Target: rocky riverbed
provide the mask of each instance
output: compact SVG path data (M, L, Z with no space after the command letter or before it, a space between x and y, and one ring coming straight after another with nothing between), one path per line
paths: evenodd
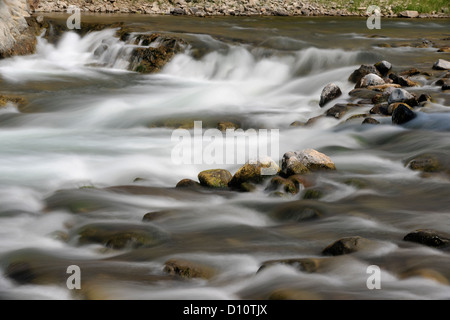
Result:
M449 295L450 229L449 220L450 165L449 116L449 42L446 19L388 20L382 30L368 31L364 18L218 17L212 19L178 16L99 15L85 18L82 30L68 31L65 27L66 15L48 14L37 23L42 32L34 54L0 60L0 210L0 297L7 299L301 299L446 299ZM279 152L256 162L208 163L175 164L172 153L179 141L171 139L175 128L194 135L196 121L202 121L202 134L211 128L226 136L227 129L279 129ZM66 287L67 267L76 264L82 271L81 290L70 290ZM367 288L368 267L375 265L381 269L381 291ZM193 148L193 158L203 152Z

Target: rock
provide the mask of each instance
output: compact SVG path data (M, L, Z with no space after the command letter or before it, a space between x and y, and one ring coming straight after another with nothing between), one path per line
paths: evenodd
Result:
M314 125L317 121L325 117L322 115L320 115L309 119L308 119L306 123L305 122L305 126L310 126Z
M421 71L415 68L410 68L412 69L405 70L399 73L399 75L404 76L411 76L418 75L422 73Z
M407 11L403 11L398 14L399 17L406 18L417 18L419 15L418 11L406 10Z
M359 69L355 70L350 76L348 80L349 81L354 83L358 83L365 75L370 74L374 74L380 76L382 76L379 72L375 66L371 65L361 65Z
M150 35L141 35L136 37L136 44L141 43L142 46L149 46L146 48L139 47L134 49L131 55L129 69L133 71L144 73L150 73L159 71L168 61L170 61L175 54L182 51L186 45L185 41L179 38L155 33Z
M319 295L316 293L309 290L306 291L288 288L279 288L270 293L267 299L270 300L287 300L291 301L300 300L309 300L307 301L316 300L322 300L323 298Z
M418 99L419 100L417 100L419 104L423 102L430 102L432 99L430 95L426 93L425 94L421 94Z
M157 220L162 218L166 218L172 216L179 213L177 210L161 210L163 211L159 211L149 212L144 215L142 221L145 222L149 222Z
M320 107L322 107L327 103L332 100L338 97L342 94L341 90L336 84L332 83L324 87L321 94L319 103Z
M275 176L277 177L272 178L269 184L266 188L266 191L273 191L282 190L287 193L295 194L299 191L294 182L291 180L286 179L279 176Z
M353 253L360 250L365 246L371 243L371 241L367 239L357 236L352 237L346 237L336 241L325 248L322 252L322 254L335 256L348 254Z
M177 183L176 188L197 188L201 186L200 183L197 182L193 180L189 179L182 179Z
M448 82L446 83L445 83L442 85L442 89L443 91L448 90L450 90L450 83Z
M437 52L450 52L450 47L441 47L443 48L439 48Z
M317 189L309 189L305 191L303 195L303 199L312 200L319 199L323 197L323 193L321 190Z
M392 64L387 61L384 60L379 62L374 65L377 70L378 70L381 75L382 76L386 76L392 68Z
M403 124L412 120L416 117L416 113L409 107L405 104L401 103L397 108L396 107L392 114L392 123L395 124L399 124L397 125Z
M386 83L385 82L382 78L377 75L373 74L367 74L359 81L357 83L355 87L356 88L362 88L372 86L378 86L383 85Z
M385 104L376 104L369 112L370 114L387 115L388 115L388 107L387 103L383 103Z
M403 240L417 243L436 248L445 248L450 246L450 240L449 236L440 233L434 230L424 229L418 229L406 235Z
M172 275L176 275L180 276L184 278L200 278L208 280L212 278L217 272L211 267L203 264L182 259L171 259L166 262L165 261L164 272Z
M207 170L203 171L198 174L198 178L200 182L201 185L212 188L224 188L228 187L228 184L232 178L232 176L230 172L226 170L220 169L214 169L210 170Z
M367 114L357 114L353 115L346 119L346 122L349 122L353 120L358 119L364 118L368 116Z
M323 210L318 204L311 201L300 200L298 201L294 201L275 207L271 213L270 211L270 217L274 219L284 221L288 220L291 221L300 222L314 220L321 218L323 215Z
M312 273L317 271L320 265L321 259L313 258L299 258L295 259L288 259L270 260L263 262L257 272L258 273L267 268L271 266L278 265L288 265L293 267L299 271L303 272Z
M438 271L431 269L411 269L401 273L399 276L400 279L403 279L419 277L429 279L441 284L449 286L448 285L450 284L448 279Z
M186 13L186 11L184 9L180 8L174 8L170 10L170 14L175 15L185 15Z
M411 109L412 108L408 105L402 102L396 102L398 103L393 103L389 105L387 111L388 115L392 115L395 110L401 105L407 106L406 107Z
M349 95L356 98L365 99L371 99L378 94L379 94L379 92L371 90L367 88L358 88L351 90L349 93Z
M433 69L438 70L450 70L450 62L446 60L442 59L438 59L433 66Z
M291 123L290 126L293 127L302 127L306 125L306 124L300 121L295 121Z
M11 103L21 106L25 105L27 103L26 99L23 98L18 96L5 95L1 95L0 93L0 107L2 107L6 105L7 103Z
M416 171L431 172L435 172L441 170L441 166L440 162L436 156L428 154L424 154L417 157L410 161L407 165L410 169Z
M399 76L393 73L392 72L389 76L390 79L392 79L394 84L397 84L404 87L411 87L418 86L418 83L415 82L402 76Z
M30 13L27 1L25 0L9 0L0 2L0 59L16 55L25 55L34 53L36 48L37 40L36 36L39 31L39 27L34 18L30 17Z
M374 124L376 125L381 123L377 120L369 117L365 119L364 119L362 123L363 124Z
M217 129L223 132L224 132L228 129L239 129L239 126L236 124L232 122L226 121L222 121L217 124Z
M417 106L417 101L415 96L407 91L403 89L399 88L393 90L391 94L390 94L387 102L390 104L397 102L403 102L409 105L410 106Z
M267 178L274 175L278 174L280 170L278 166L273 160L269 158L261 159L257 161L252 162L248 162L237 171L232 178L229 183L229 187L236 189L240 189L243 183L255 183L257 184L263 182Z
M328 156L313 149L304 149L306 150L292 152L288 152L283 155L282 164L282 171L288 176L294 174L299 174L306 173L305 168L310 171L325 170L336 170L335 164L332 161Z
M117 223L93 223L80 228L76 233L79 237L78 240L79 245L94 244L92 243L100 244L108 248L117 249L147 247L159 244L160 243L168 238L168 234L155 226L145 225Z
M350 109L350 108L348 105L344 104L337 104L335 105L327 111L325 115L328 117L333 117L337 119L341 119Z

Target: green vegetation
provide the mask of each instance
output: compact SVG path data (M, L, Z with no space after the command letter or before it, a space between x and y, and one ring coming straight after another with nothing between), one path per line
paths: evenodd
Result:
M328 7L334 6L338 9L346 9L352 11L359 11L359 8L366 8L372 5L378 6L384 11L392 10L395 14L405 10L414 10L420 13L430 13L434 12L441 13L449 13L449 0L337 0L333 1L325 0L316 0L316 2Z

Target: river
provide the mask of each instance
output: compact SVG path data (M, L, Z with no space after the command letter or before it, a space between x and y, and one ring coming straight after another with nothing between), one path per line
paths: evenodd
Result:
M325 112L318 105L321 89L331 81L339 85L343 93L335 102L348 102L353 84L347 81L349 75L362 64L388 60L398 72L412 67L437 74L431 67L438 58L450 60L450 53L437 53L437 48L402 46L426 39L448 45L450 19L424 20L382 19L381 30L368 30L363 18L221 17L212 18L93 15L82 19L111 23L122 21L135 32L156 32L183 37L192 45L177 55L158 73L144 74L127 71L130 46L114 37L115 30L108 29L81 36L68 30L55 45L40 37L36 54L0 60L0 91L25 97L29 103L20 108L11 104L0 110L0 297L4 299L268 299L277 291L301 299L450 299L450 255L445 251L403 241L404 235L419 228L450 232L450 180L447 175L423 175L406 167L407 161L423 153L434 153L450 160L450 96L423 74L412 78L422 84L410 92L430 92L434 101L419 111L416 119L402 126L392 125L390 117L379 117L380 125L361 125L361 121L345 121L350 115L368 112L372 106L358 108L339 120L327 116L311 126L289 126L294 121L304 122ZM329 155L338 169L333 173L314 175L323 198L302 200L302 193L276 198L261 187L252 193L179 191L173 187L183 178L196 180L199 171L221 167L235 173L241 164L174 164L170 154L177 143L171 139L173 128L162 123L187 119L203 121L205 127L226 118L240 122L243 128L279 129L279 158L288 151L312 148ZM80 243L79 231L88 226L145 230L156 235L153 246L115 250L96 243ZM214 274L206 279L182 279L163 272L166 260L183 259L207 265ZM324 258L320 252L337 238L359 236L372 240L370 248L347 255ZM287 265L275 265L257 272L263 261L290 258L310 258L319 261L318 271L308 273ZM82 290L67 290L67 266L80 265ZM381 290L369 290L366 284L370 264L381 268ZM301 219L304 208L314 208L321 212L318 219ZM149 222L141 221L145 213L164 210L163 214ZM6 275L13 264L19 269L15 280ZM47 17L62 18L56 13Z

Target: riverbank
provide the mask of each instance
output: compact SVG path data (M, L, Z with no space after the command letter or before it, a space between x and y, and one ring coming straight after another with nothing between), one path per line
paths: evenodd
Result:
M83 12L100 13L130 13L160 15L186 15L203 17L208 16L291 16L368 16L367 10L370 5L379 5L382 17L430 18L450 17L449 10L444 1L423 1L417 4L415 0L405 1L390 0L386 1L372 1L358 0L344 1L338 0L334 1L314 0L305 1L289 0L229 0L219 1L197 0L68 0L62 1L30 0L36 12L65 12L69 6L74 5L80 8Z

